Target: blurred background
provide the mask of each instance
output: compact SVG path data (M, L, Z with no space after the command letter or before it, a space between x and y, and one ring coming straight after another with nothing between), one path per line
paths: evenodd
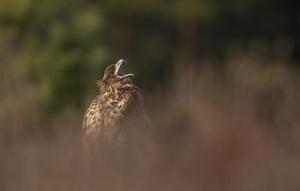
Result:
M114 0L1 0L0 5L0 160L0 190L83 190L87 189L124 190L300 190L298 178L300 174L299 154L300 144L299 140L300 86L299 70L300 52L300 4L298 0L172 0L130 0L126 1ZM135 73L133 80L142 90L148 114L152 121L155 141L152 146L158 151L147 153L148 158L154 160L141 162L140 168L133 170L103 169L101 165L85 173L93 176L96 168L104 174L97 174L100 178L110 171L105 187L99 180L88 181L80 175L85 169L80 158L80 132L84 112L97 93L96 81L102 77L104 69L122 58L128 61L124 68L124 73Z

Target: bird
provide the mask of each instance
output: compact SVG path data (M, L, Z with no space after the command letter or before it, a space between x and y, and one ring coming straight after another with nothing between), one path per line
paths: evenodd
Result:
M112 144L122 144L125 142L129 142L141 140L145 134L151 130L151 126L150 121L146 114L143 98L141 94L141 90L133 83L131 79L134 75L132 74L127 74L123 73L123 64L127 63L125 59L121 59L114 64L110 65L106 68L102 79L97 81L97 86L99 89L99 93L90 104L84 116L82 128L82 143L83 149L86 153L93 148L97 148L96 146L101 143Z

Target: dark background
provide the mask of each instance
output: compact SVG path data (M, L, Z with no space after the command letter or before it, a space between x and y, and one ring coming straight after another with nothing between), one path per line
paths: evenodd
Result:
M124 70L135 74L134 81L144 89L150 89L170 78L175 65L201 65L203 59L213 60L217 65L224 66L224 58L231 49L246 49L253 43L257 43L263 50L266 57L274 59L283 59L290 64L299 61L300 34L299 27L300 18L299 1L295 0L252 0L242 1L232 0L226 1L204 0L146 1L130 0L125 2L116 0L105 1L63 0L8 0L0 2L1 48L1 81L13 78L20 83L30 83L36 96L37 104L45 112L58 114L68 107L80 111L86 107L85 99L95 86L95 81L102 77L103 71L107 65L114 63L121 58L126 59L129 63Z

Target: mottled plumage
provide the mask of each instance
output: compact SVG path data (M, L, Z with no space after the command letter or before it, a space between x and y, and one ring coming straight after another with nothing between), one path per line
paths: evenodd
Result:
M108 66L105 71L102 79L97 82L99 89L99 93L90 105L85 114L83 122L82 135L82 141L84 150L88 150L101 142L110 143L124 143L124 141L135 141L142 139L142 135L146 132L149 127L147 124L147 119L144 107L144 103L139 88L133 84L130 78L134 74L124 74L122 71L122 64L127 62L122 59L115 64Z

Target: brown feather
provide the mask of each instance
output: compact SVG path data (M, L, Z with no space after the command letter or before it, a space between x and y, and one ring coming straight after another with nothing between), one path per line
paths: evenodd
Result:
M120 143L127 141L142 139L142 135L147 129L146 122L147 124L147 119L142 96L139 88L133 84L129 77L121 78L113 74L115 69L115 65L111 65L106 68L102 79L97 82L97 86L99 87L99 93L90 105L85 114L83 122L82 133L82 141L84 150L88 150L89 148L98 144L101 142L109 142Z

